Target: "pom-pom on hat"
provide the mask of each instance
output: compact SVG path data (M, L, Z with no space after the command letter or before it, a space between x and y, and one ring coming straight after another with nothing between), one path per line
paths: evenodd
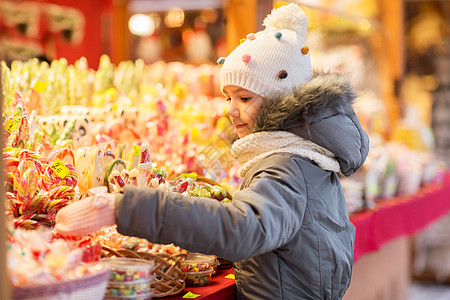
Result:
M273 10L264 20L263 25L267 28L262 31L249 34L246 39L225 58L220 74L220 80L222 93L227 85L235 85L255 93L265 98L269 98L275 95L289 95L300 86L299 85L311 79L311 66L308 48L305 40L307 31L307 17L301 8L295 4L290 4Z

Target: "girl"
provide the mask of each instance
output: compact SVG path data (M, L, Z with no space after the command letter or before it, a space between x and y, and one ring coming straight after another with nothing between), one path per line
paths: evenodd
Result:
M248 36L227 58L219 60L224 63L220 74L221 88L229 103L227 114L238 132L239 138L232 146L232 152L241 164L240 174L244 180L230 203L223 203L206 198L185 196L156 189L127 187L123 194L92 193L92 196L61 209L56 218L56 230L65 235L80 235L98 230L101 226L117 224L118 231L125 235L143 237L154 243L173 243L190 251L217 255L234 262L237 299L341 299L350 283L353 259L354 227L349 221L345 200L338 176L339 171L348 177L362 166L368 152L368 139L352 109L352 103L355 97L346 78L338 74L325 73L312 75L308 48L305 41L307 22L306 16L296 4L290 4L273 11L264 21L265 30Z

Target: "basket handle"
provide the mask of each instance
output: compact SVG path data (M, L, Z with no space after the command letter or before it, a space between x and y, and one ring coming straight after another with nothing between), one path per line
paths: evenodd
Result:
M203 176L197 176L197 180L200 181L202 181L210 185L215 186L221 186L220 184L213 180ZM231 200L233 199L232 195L225 188L226 193L226 197L230 199Z

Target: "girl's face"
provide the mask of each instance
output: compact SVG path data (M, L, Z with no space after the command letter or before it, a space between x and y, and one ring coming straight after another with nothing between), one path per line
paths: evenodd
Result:
M256 117L263 103L263 97L256 94L252 92L237 86L230 85L224 88L224 93L229 101L229 105L226 111L226 113L230 119L237 131L239 138L244 137L251 133Z

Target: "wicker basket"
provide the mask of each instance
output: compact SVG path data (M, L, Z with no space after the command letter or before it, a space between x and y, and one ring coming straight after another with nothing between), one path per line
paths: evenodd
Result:
M109 267L105 264L101 264L101 268L98 272L81 277L76 279L63 281L55 283L18 287L12 289L12 300L57 300L61 299L80 300L90 299L95 300L100 300L104 299L105 294L110 272Z
M179 294L185 287L186 274L182 269L182 265L188 254L182 253L173 255L162 253L155 253L141 252L125 249L113 249L102 244L102 256L107 257L116 257L139 258L149 260L153 260L155 264L153 271L151 287L154 293L152 298L159 298Z

